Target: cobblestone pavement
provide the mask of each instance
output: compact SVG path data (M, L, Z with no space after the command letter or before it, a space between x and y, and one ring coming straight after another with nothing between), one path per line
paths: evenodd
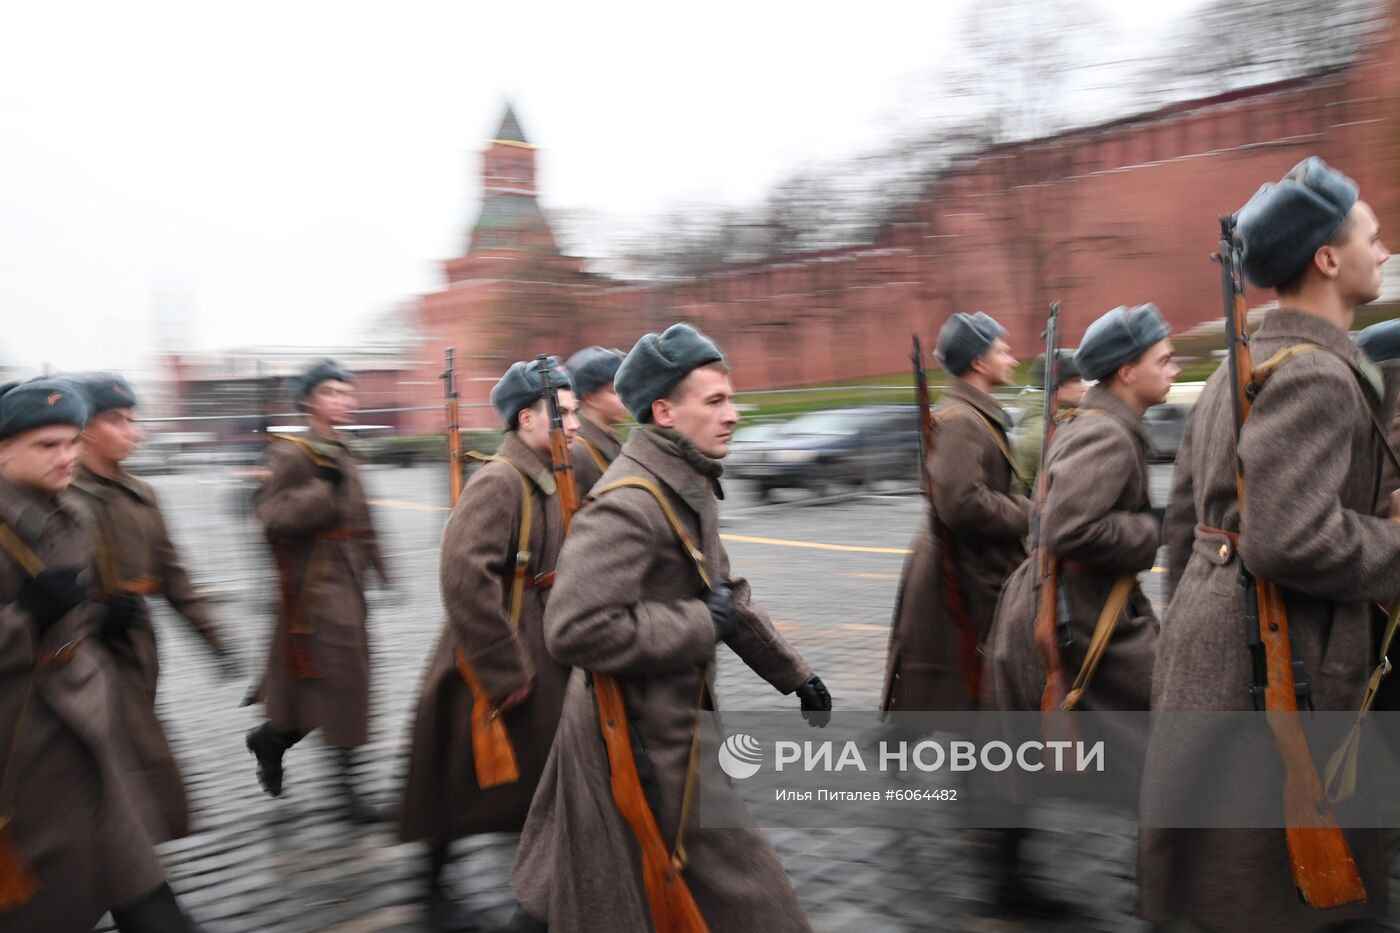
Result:
M275 801L260 792L242 735L258 721L258 708L239 708L248 681L221 682L201 642L157 599L162 661L160 709L185 772L195 833L162 848L182 902L213 933L241 931L403 931L420 929L421 846L396 844L389 825L359 828L339 820L329 755L314 736L287 754L287 793ZM1146 926L1131 917L1134 833L1128 818L1046 804L1036 814L1046 831L1032 835L1029 861L1046 887L1083 905L1082 914L1059 926L1022 925L988 916L982 904L983 875L967 836L955 831L925 834L871 829L770 832L817 930L905 931L1140 930ZM734 483L722 512L733 567L750 580L757 598L825 680L839 709L873 709L877 703L896 586L903 556L920 518L918 497L885 493L816 505L792 501L761 507ZM368 468L366 478L395 581L392 589L370 594L374 684L372 736L360 759L363 780L381 804L392 807L401 783L418 680L441 623L436 550L446 513L445 478L440 468ZM216 613L253 671L260 667L272 615L273 591L257 529L247 516L245 487L206 472L152 477L170 520L173 534L196 578L217 596ZM505 921L515 902L507 879L516 837L496 834L460 843L450 882L488 926ZM718 694L727 709L785 709L792 705L723 650ZM1169 479L1167 468L1153 468L1154 497L1161 502ZM1159 573L1146 582L1154 600L1160 593ZM796 544L845 545L838 550Z

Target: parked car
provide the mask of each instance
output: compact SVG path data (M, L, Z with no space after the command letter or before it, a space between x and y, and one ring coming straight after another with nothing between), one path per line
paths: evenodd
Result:
M756 464L761 463L763 452L768 449L783 427L783 422L769 422L741 426L734 433L730 442L729 452L724 461L725 476L744 480L753 477L752 471Z
M879 405L815 412L795 418L748 454L743 474L752 480L762 498L779 488L804 489L824 493L886 480L916 482L920 428L915 405Z
M1204 386L1204 382L1186 382L1173 385L1164 404L1149 408L1143 417L1143 430L1149 441L1148 458L1154 462L1174 462L1179 449L1187 419Z
M1143 415L1142 429L1148 440L1148 457L1151 462L1170 462L1174 460L1179 449L1190 408L1183 404L1169 402L1149 408Z

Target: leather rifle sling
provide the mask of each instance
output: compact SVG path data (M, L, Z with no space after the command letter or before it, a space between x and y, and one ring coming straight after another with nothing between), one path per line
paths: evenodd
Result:
M472 693L471 730L474 768L478 784L482 789L514 783L520 779L518 763L507 727L489 694L471 666L465 650L459 643L454 648L455 668ZM484 456L475 452L467 452L466 457L482 462L502 461L513 467L521 486L521 518L508 604L508 619L513 632L519 629L528 564L531 557L530 546L533 518L533 505L528 479L518 466L505 458Z
M596 444L581 434L577 434L576 439L580 441L601 473L605 473L609 466L609 464Z
M682 875L686 857L683 841L688 817L693 805L699 762L701 716L708 687L703 675L697 700L688 762L675 841L669 856L654 813L646 803L631 742L625 703L620 684L611 674L591 673L603 736L608 755L614 800L636 838L643 855L642 873L653 923L658 933L703 933L709 929ZM657 502L683 550L692 561L703 584L709 589L711 581L704 564L704 556L685 529L664 493L650 480L636 475L615 479L591 494L594 499L620 488L642 488Z

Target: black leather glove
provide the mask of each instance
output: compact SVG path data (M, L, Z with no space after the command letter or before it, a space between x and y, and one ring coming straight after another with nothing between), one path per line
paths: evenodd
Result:
M341 470L337 466L329 464L317 464L315 468L315 476L319 479L323 480L338 488L342 481L343 475Z
M795 691L799 699L803 717L811 726L824 728L828 724L832 707L831 696L821 679L815 673Z
M730 585L721 581L705 593L704 599L715 627L717 641L728 638L737 632L739 625L739 616Z
M30 580L21 590L17 599L18 604L29 614L41 636L55 622L70 611L86 598L86 590L79 582L81 567L58 567L46 569Z
M140 617L143 601L141 597L126 593L108 595L104 600L107 608L103 621L102 634L104 638L123 636L136 624Z

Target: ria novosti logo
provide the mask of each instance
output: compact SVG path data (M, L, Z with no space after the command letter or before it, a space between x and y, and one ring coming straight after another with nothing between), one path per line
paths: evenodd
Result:
M1105 743L1101 740L1090 743L1081 740L1025 741L1014 746L1004 741L976 742L962 739L944 743L932 740L880 742L875 762L867 762L866 753L856 741L803 741L775 740L773 769L780 773L791 770L810 773L870 772L957 772L976 771L999 772L1013 769L1030 773L1042 771L1079 773L1105 770ZM741 780L753 777L765 765L764 743L748 733L737 732L728 736L717 751L721 770L732 779Z
M763 760L763 744L747 733L736 733L729 736L719 748L718 755L720 767L729 778L742 780L751 777L760 770Z

